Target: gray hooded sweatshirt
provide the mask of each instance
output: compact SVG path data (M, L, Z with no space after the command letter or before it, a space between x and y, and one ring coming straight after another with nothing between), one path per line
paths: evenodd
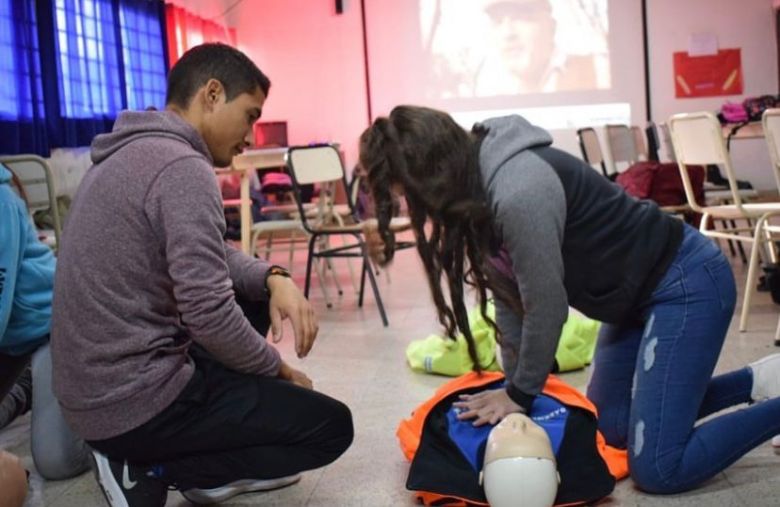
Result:
M501 301L496 301L497 323L503 334L502 357L509 382L508 393L517 402L529 409L534 396L540 392L552 367L562 327L572 306L592 318L609 323L622 323L636 320L638 306L649 296L673 260L682 240L682 222L660 211L654 203L635 199L580 160L550 146L552 140L549 134L518 116L490 119L481 125L489 130L481 145L479 158L483 183L494 215L496 227L511 264L508 268L517 284L526 314L520 316Z
M196 129L172 112L123 112L117 120L111 133L95 137L91 153L93 164L81 184L65 224L56 273L51 337L54 387L67 421L86 440L100 440L126 433L151 419L174 401L190 379L194 366L187 350L194 340L222 363L235 371L261 375L277 375L280 363L279 354L249 324L235 300L234 291L251 300L268 299L263 283L268 266L224 244L225 223L222 203L209 151Z

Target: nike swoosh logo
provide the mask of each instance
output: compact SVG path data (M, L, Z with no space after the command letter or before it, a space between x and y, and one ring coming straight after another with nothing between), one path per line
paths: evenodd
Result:
M129 474L129 469L127 460L125 460L123 470L122 479L122 483L123 487L127 490L133 489L136 485L138 481L130 481Z

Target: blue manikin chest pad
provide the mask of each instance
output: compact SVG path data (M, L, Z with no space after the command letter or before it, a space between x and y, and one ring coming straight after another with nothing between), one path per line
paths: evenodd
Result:
M480 473L483 463L486 444L489 434L494 426L488 424L478 427L473 426L473 420L458 420L457 416L461 410L451 406L447 412L448 428L448 435L475 471ZM569 412L566 406L551 397L542 394L537 396L532 406L530 418L545 430L550 440L554 454L557 455L564 435L564 431ZM501 382L486 388L491 389L504 388L506 382Z

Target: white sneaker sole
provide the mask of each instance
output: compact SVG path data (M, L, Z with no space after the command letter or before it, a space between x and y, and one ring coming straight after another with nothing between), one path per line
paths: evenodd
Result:
M113 478L113 474L107 459L92 451L92 460L95 467L94 471L96 479L107 501L111 507L129 507L125 497L119 486Z
M268 491L285 487L298 482L301 478L301 473L289 476L264 480L246 479L233 482L221 487L209 489L191 489L180 493L191 502L198 504L211 504L221 502L240 494L252 492Z

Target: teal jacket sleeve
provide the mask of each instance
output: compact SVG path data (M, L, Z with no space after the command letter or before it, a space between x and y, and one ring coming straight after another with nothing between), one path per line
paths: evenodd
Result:
M16 197L7 186L2 185L0 189L0 326L0 342L5 333L10 317L13 305L17 272L20 260L21 239L21 230L24 225L21 221L18 204L14 201Z

